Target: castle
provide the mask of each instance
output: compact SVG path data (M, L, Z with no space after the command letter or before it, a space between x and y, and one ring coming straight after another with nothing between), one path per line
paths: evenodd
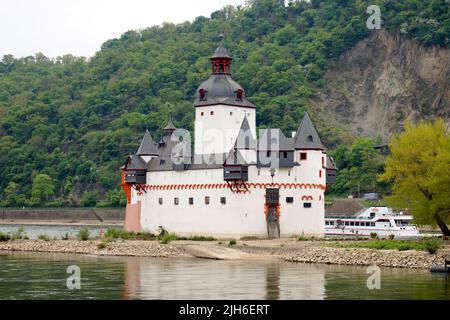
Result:
M147 130L135 155L129 155L122 169L122 186L127 198L125 229L129 231L158 233L160 228L185 236L202 235L226 238L234 238L248 236L275 238L302 234L320 237L324 236L325 192L328 184L335 182L336 168L332 159L328 157L320 138L308 114L305 115L297 131L287 138L280 129L260 130L258 139L256 133L256 106L247 100L244 89L231 78L232 59L222 40L211 59L212 76L198 87L195 98L195 148L191 148L191 138L189 132L177 129L171 117L163 131L162 139L156 144Z

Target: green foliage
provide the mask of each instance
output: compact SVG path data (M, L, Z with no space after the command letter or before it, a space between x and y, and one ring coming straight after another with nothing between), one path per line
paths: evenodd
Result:
M101 242L97 244L97 248L100 250L102 250L106 248L107 246L108 245L104 242Z
M79 240L86 241L88 240L90 235L90 231L86 228L81 228L83 229L80 229L77 236Z
M95 200L103 206L117 206L126 204L120 189L120 168L126 155L135 152L146 127L153 133L155 139L159 138L169 113L173 113L177 126L192 130L194 115L192 103L197 86L209 75L209 57L217 46L219 31L224 30L226 34L226 44L234 58L233 75L243 86L249 99L257 104L257 121L261 128L280 127L286 133L296 129L299 121L308 107L310 98L320 89L325 71L334 60L370 33L365 24L368 17L366 11L369 4L380 4L384 26L393 31L399 30L426 45L449 45L450 21L448 6L443 0L424 1L410 0L389 1L347 0L293 1L269 0L250 0L243 6L235 7L229 6L212 13L210 17L197 17L194 21L176 25L169 23L136 31L128 31L119 38L106 41L92 59L67 55L50 59L41 54L20 58L5 54L0 63L0 206L42 206L52 200L51 206L66 206L93 205ZM341 194L355 192L355 178L363 169L353 167L343 172L334 192ZM363 189L370 189L375 168L370 166L370 170L362 181ZM337 135L326 134L322 136L328 145L333 146L339 142ZM329 128L323 128L323 132L336 132Z
M38 235L38 239L44 241L48 242L52 239L47 235L41 234L42 235Z
M13 240L28 240L28 237L25 232L23 227L19 227L16 231L11 233L10 235L10 239Z
M414 126L410 123L406 123L404 132L392 138L390 145L391 153L386 162L386 172L379 177L385 181L393 181L393 195L386 200L395 207L406 208L412 213L417 224L425 224L438 225L447 237L450 233L445 223L450 223L450 136L443 120L433 122L421 122Z
M358 196L358 185L361 198L364 193L370 193L374 191L379 193L384 194L389 192L390 184L387 182L378 181L378 174L382 173L384 168L384 159L375 148L374 141L369 138L357 138L349 149L345 144L340 146L335 150L330 152L330 156L334 158L338 167L336 184L330 187L329 193L339 196L346 196L350 194L354 196Z
M11 240L11 238L9 234L6 234L2 232L0 232L0 242L5 242Z
M366 248L380 250L396 250L403 251L410 250L427 251L431 254L433 254L443 245L442 240L435 238L427 238L417 241L403 241L388 239L390 240L376 240L353 242L347 242L336 245L343 248Z
M237 244L236 240L230 240L229 243L230 246L235 246Z

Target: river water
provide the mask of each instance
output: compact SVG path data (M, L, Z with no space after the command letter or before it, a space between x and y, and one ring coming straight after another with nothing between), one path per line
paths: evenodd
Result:
M431 274L425 270L411 270L381 269L381 290L368 290L367 283L368 275L365 268L321 265L309 265L294 263L258 261L216 261L191 258L175 259L166 259L123 257L106 257L73 255L18 253L0 253L0 299L178 299L199 300L222 299L232 300L249 299L263 300L290 299L309 299L328 300L351 299L443 299L450 300L450 281L448 276ZM81 290L72 290L67 289L67 268L73 265L79 266L81 273Z

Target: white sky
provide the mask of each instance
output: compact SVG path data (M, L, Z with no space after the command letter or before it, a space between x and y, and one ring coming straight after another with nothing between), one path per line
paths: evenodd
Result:
M180 23L187 20L191 21L196 17L201 15L209 17L211 13L227 5L234 5L243 4L245 0L0 0L0 59L5 54L12 54L17 57L31 55L41 52L50 57L54 57L69 53L80 56L92 56L106 40L118 37L126 31L141 29L166 22Z

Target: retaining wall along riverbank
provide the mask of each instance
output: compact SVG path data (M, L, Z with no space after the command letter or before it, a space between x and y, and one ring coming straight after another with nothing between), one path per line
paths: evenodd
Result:
M85 220L87 221L94 220L92 221L120 220L124 220L125 208L55 208L35 209L31 208L23 209L14 209L0 208L0 222L7 220L72 220L81 221Z

